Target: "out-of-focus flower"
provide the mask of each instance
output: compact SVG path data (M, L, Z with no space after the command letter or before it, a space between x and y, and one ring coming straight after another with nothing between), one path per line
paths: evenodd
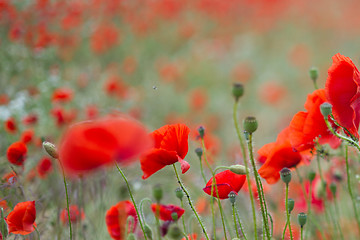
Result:
M14 118L12 117L10 118L8 118L5 122L5 126L4 124L5 129L7 132L12 134L16 133L17 129L17 126Z
M106 92L108 95L122 98L126 97L127 92L127 88L121 78L117 76L112 76L108 78L104 85L104 88Z
M9 233L24 235L26 235L34 231L34 227L35 223L36 215L35 201L25 201L27 202L22 202L18 203L5 219L8 225Z
M180 161L182 173L185 173L190 167L189 163L183 160L187 154L188 150L188 138L190 130L186 125L182 124L174 124L172 125L166 125L154 131L151 135L154 141L154 148L153 148L145 154L140 157L141 168L143 172L142 178L145 179L149 177L164 167L175 163Z
M110 116L98 120L81 122L73 125L67 130L62 138L59 149L59 158L63 165L65 170L69 174L83 174L101 167L114 164L114 161L124 164L130 163L134 158L149 148L151 144L151 140L148 135L145 128L138 122L130 118Z
M115 205L110 208L106 213L106 215L105 219L108 231L112 239L119 240L120 240L124 239L125 231L126 231L125 227L129 216L132 216L133 220L132 222L129 222L129 232L133 232L135 231L138 220L137 216L136 211L133 204L129 201L120 201Z
M275 82L270 81L272 82L267 82L261 85L260 91L259 92L259 96L262 101L263 102L272 105L274 105L280 102L285 96L287 92L287 89L283 86Z
M236 174L230 171L231 170L226 170L215 175L215 179L216 187L218 191L219 199L227 199L230 192L233 192L238 193L242 187L245 181L246 177L246 175L242 175ZM213 178L211 178L203 189L203 191L209 195L211 195L211 190L213 182ZM213 191L212 196L217 197L215 186L213 186Z
M359 140L358 130L360 121L360 74L357 68L351 60L351 59L338 53L333 56L333 64L329 69L325 89L327 100L332 106L332 112L335 119L342 127L346 128L349 132L345 131L345 133Z
M184 213L186 211L182 208L178 206L170 204L169 205L157 204L151 204L151 208L152 212L156 215L159 214L158 218L164 221L173 221L172 213L176 213L178 217L177 216L178 220Z
M189 96L189 103L190 107L194 112L203 110L205 107L207 103L208 97L205 90L201 88L197 88L192 91Z
M85 218L85 216L83 210L80 211L77 205L70 205L69 207L70 215L70 219L71 223L76 223L80 221L80 220ZM68 212L66 208L65 208L61 210L60 215L60 221L65 225L69 223L68 218Z
M26 158L27 149L26 145L22 142L15 142L9 146L7 150L7 158L9 162L15 165L22 166Z
M43 157L39 162L37 166L37 171L40 178L46 178L47 175L52 171L53 167L51 160L47 157Z
M104 53L105 52L117 44L118 44L119 40L119 34L118 30L115 25L109 24L102 24L95 30L91 37L91 47L94 52L98 54Z
M29 143L33 140L34 136L34 131L31 129L30 129L23 131L23 133L21 135L20 141L24 143L24 144L28 144Z
M73 91L72 89L63 87L64 88L59 88L55 89L52 95L52 101L55 102L68 102L72 100L73 96Z
M29 125L36 124L38 120L38 116L35 114L29 114L25 116L22 120L23 124L25 125Z

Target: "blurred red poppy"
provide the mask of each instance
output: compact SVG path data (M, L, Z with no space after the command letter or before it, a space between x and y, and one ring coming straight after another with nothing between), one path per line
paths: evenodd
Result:
M145 128L138 122L132 119L124 117L117 117L113 116L103 118L98 120L81 122L73 125L67 130L62 138L59 149L59 156L67 174L82 174L103 166L111 165L116 161L123 164L129 163L137 156L149 148L151 144L151 140L148 135Z
M46 178L47 175L51 172L53 168L51 160L47 157L43 157L39 162L37 166L37 171L40 178Z
M5 126L4 126L6 131L9 133L14 134L17 130L17 128L15 120L13 117L8 118L5 122Z
M226 170L215 175L215 183L218 191L219 197L219 199L227 199L230 192L233 192L238 193L242 187L245 181L246 177L246 175L242 175L236 174L230 171L231 170ZM211 195L211 187L212 189L213 178L211 178L203 189L203 191L209 195ZM215 190L215 187L213 187L213 192L212 196L217 197L217 194Z
M73 93L72 89L63 87L64 88L59 88L55 89L52 95L52 101L55 102L67 102L71 101L73 97Z
M176 213L178 217L178 219L184 214L185 210L182 208L178 206L169 204L170 205L156 204L151 204L151 208L152 212L156 215L159 214L159 219L163 220L164 221L173 221L172 213Z
M70 215L70 219L71 223L76 223L80 221L80 220L85 218L85 217L83 210L81 210L81 213L77 205L70 205L69 207ZM60 215L60 221L65 225L69 223L68 218L68 212L66 208L65 208L61 210Z
M34 227L35 223L36 215L35 201L25 201L27 202L22 202L18 203L5 219L8 225L9 233L24 235L26 235L34 231Z
M295 151L290 143L289 138L290 129L288 127L283 130L278 136L276 142L270 143L265 145L258 150L259 157L264 163L258 171L261 177L265 179L269 184L273 184L277 182L280 178L279 171L285 167L290 168L294 167L300 163L304 158L307 154Z
M9 146L7 150L7 158L9 162L15 165L22 166L24 162L26 157L27 149L26 145L22 142L15 142Z
M129 223L129 232L133 232L135 231L138 220L135 208L131 202L127 200L128 201L121 201L117 203L117 204L113 206L106 212L106 216L105 219L108 231L112 239L118 240L122 240L124 237L126 229L125 228L127 221L128 217L132 215L133 221Z
M349 131L344 133L350 134L353 138L359 139L358 131L360 119L360 73L350 58L343 56L339 53L333 56L333 64L329 69L325 89L328 102L333 105L333 116L338 123Z
M298 112L293 118L290 124L290 131L288 136L290 140L292 147L299 151L308 150L306 149L314 148L315 144L315 140L319 139L318 140L320 144L328 143L333 148L337 148L340 144L340 140L336 137L329 131L323 119L323 116L320 111L320 105L326 101L325 90L323 89L319 89L310 94L309 94L304 106L307 112Z
M183 160L187 154L188 150L188 138L190 130L186 125L182 124L174 124L172 125L166 125L154 131L151 135L154 141L154 148L153 148L145 154L140 157L141 168L143 172L142 178L145 179L149 177L164 167L175 163L180 161L182 173L185 173L190 167L189 163Z
M22 121L24 125L29 125L36 124L38 120L38 116L35 114L33 113L31 113L27 115L22 119Z
M25 130L21 135L21 142L24 142L22 143L26 144L30 143L33 139L34 135L34 131L31 129L27 129L29 130Z

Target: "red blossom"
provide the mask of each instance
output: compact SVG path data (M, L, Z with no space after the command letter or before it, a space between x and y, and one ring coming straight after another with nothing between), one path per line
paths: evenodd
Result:
M55 89L52 95L52 101L55 102L67 102L71 101L73 97L73 93L72 89L63 87L65 88L59 88Z
M230 192L233 192L238 193L242 187L245 181L246 177L245 175L241 175L237 174L234 173L229 170L226 170L215 175L215 182L217 190L219 195L219 199L227 199ZM213 178L211 178L203 189L203 191L209 195L211 195L211 191L213 180ZM215 185L213 188L213 192L212 196L217 197L217 194L215 190Z
M26 157L27 149L26 145L22 142L15 142L9 146L7 150L7 158L9 162L15 165L22 166L24 162Z
M14 118L12 117L8 119L5 122L5 126L4 126L6 131L12 134L14 134L17 130L17 126Z
M182 172L183 174L191 167L184 159L187 154L188 150L188 138L190 130L186 125L182 124L174 124L172 125L166 125L154 131L151 135L154 141L154 147L140 158L141 168L143 172L142 178L145 179L149 177L164 167L175 163L180 161Z
M164 221L173 221L172 213L176 213L178 217L178 219L184 214L185 210L182 208L178 206L170 204L169 205L157 204L151 204L151 209L155 215L159 214L159 219L163 220Z
M71 223L76 223L80 221L80 220L85 218L85 216L83 210L80 211L77 205L70 205L69 207L70 215L70 219ZM61 210L60 215L60 221L65 225L69 223L68 218L68 212L66 208L65 208Z
M37 171L40 178L46 178L47 175L51 172L53 168L51 160L47 157L43 157L39 162L37 166Z
M5 219L8 225L9 233L24 235L26 235L34 231L34 227L35 223L36 215L35 201L28 201L26 202L22 202L18 203Z
M120 201L115 205L110 208L106 213L106 215L105 219L108 231L112 239L119 240L125 239L124 238L126 229L125 228L128 217L131 216L133 217L133 223L129 225L129 229L130 233L135 231L138 220L137 216L136 211L133 204L129 201Z

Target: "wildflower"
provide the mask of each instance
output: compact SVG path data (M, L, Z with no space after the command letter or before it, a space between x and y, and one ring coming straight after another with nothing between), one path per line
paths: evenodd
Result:
M15 142L9 146L7 150L7 158L9 162L15 165L22 166L24 162L26 157L27 149L26 145L22 142Z
M70 205L69 207L70 215L70 219L71 223L76 223L80 221L80 220L85 218L84 212L82 210L80 211L77 205ZM68 220L68 212L66 208L65 208L61 210L60 215L60 220L64 225L69 223Z
M150 134L154 141L154 148L153 148L145 154L140 157L141 168L144 174L143 174L142 178L145 179L149 177L167 165L173 164L180 161L182 173L185 173L190 167L189 163L183 160L187 154L188 150L188 138L190 130L186 125L182 124L174 124L172 125L166 125L157 130Z
M73 96L73 91L69 88L65 88L59 88L55 89L52 95L52 101L55 102L68 102L72 100Z
M35 223L36 215L35 201L25 201L27 202L22 202L18 203L5 219L8 225L9 233L24 235L26 235L34 231L34 227Z
M37 166L37 170L39 177L43 179L51 172L53 168L51 160L47 157L43 157L39 162Z
M173 216L172 216L174 213L177 214L177 219L178 219L184 214L185 210L178 206L170 204L169 205L157 204L151 204L151 209L155 215L156 214L159 213L159 219L163 220L164 221L173 221Z
M242 187L245 181L246 177L245 175L241 175L237 174L234 173L229 170L226 170L215 175L215 179L216 189L215 186L213 188L213 192L212 196L217 197L216 187L219 195L219 199L227 199L230 192L233 192L238 193ZM213 178L211 178L203 189L203 191L209 195L211 195L211 190L213 182Z
M4 126L6 131L9 133L14 134L17 130L17 126L14 118L12 117L8 118L5 122L5 126Z

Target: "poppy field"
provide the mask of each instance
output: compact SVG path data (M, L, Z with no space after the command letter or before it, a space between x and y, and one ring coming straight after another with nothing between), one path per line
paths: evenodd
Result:
M0 0L0 240L70 239L161 240L247 240L360 239L360 150L359 135L360 113L360 27L359 2L354 0L285 1L217 0Z

